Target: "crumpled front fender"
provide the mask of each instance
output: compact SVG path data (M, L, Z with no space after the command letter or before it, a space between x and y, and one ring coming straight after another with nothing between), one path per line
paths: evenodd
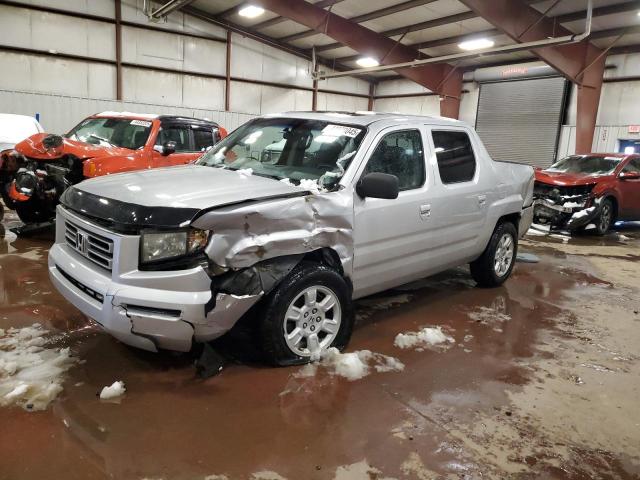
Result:
M246 268L265 260L288 255L303 254L329 247L336 252L340 260L344 272L348 277L352 269L353 241L353 223L352 192L347 190L342 191L255 202L246 202L209 211L194 221L192 226L213 231L212 237L205 252L214 264L227 269L239 269Z

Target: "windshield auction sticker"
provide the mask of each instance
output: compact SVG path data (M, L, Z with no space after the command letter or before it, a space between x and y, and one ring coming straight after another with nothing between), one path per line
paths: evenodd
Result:
M129 123L132 125L146 127L150 127L152 123L153 122L148 121L138 120L133 120Z
M336 137L341 136L345 136L353 138L357 136L361 131L360 129L341 125L329 124L323 128L322 133L323 135Z

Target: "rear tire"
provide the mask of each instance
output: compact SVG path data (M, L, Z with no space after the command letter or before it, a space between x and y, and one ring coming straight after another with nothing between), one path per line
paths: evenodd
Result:
M485 250L481 256L470 264L470 270L473 278L480 287L496 287L504 283L511 273L513 269L517 255L518 237L516 227L510 222L504 222L497 225Z
M351 336L354 320L350 288L340 274L326 265L303 261L269 294L263 307L263 313L260 325L260 330L266 361L280 366L306 363L330 347L345 348Z
M600 236L604 236L609 230L614 220L614 213L613 202L608 198L603 200L601 207L600 212L596 220L596 226L595 233Z

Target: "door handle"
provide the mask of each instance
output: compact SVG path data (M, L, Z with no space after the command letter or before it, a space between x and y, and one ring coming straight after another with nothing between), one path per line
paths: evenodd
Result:
M419 210L420 216L423 217L430 217L431 213L431 205L429 204L422 204L424 205L420 205Z
M479 195L478 198L478 202L481 207L486 205L486 195Z

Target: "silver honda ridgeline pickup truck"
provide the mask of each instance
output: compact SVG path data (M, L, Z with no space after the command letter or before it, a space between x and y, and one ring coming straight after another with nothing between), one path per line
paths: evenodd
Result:
M469 262L472 277L481 286L498 286L508 278L515 264L518 238L527 230L532 220L533 170L530 166L492 161L475 131L463 122L443 118L372 113L293 113L261 116L240 127L191 165L112 175L89 180L66 189L57 212L56 239L49 255L49 274L56 288L74 305L122 342L147 350L190 351L194 342L207 342L228 332L240 318L252 310L267 359L276 364L302 363L331 346L345 348L354 327L353 300Z

